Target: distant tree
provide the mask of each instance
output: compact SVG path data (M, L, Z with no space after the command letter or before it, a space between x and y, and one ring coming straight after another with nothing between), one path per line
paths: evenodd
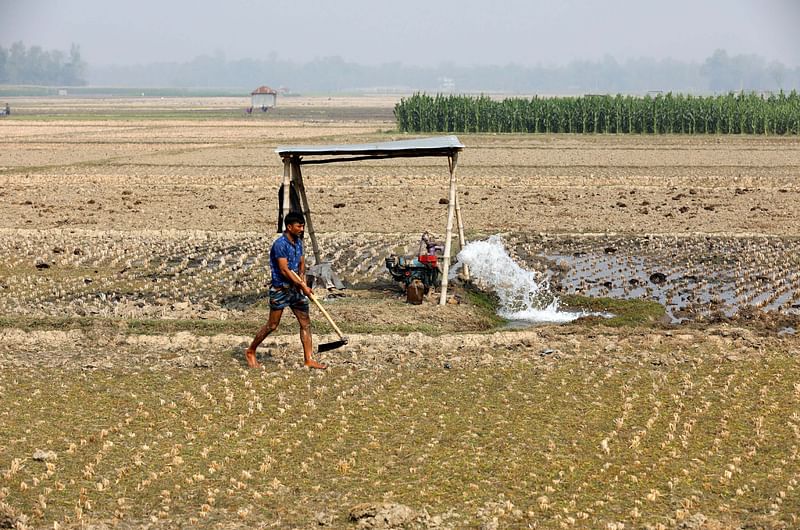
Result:
M701 72L708 80L708 86L713 92L774 90L781 88L786 73L785 66L773 62L769 66L764 59L758 56L745 54L730 56L723 50L716 50L702 65Z
M35 45L27 49L22 41L11 44L10 49L6 50L0 47L0 83L19 84L54 85L65 85L72 86L85 84L85 78L86 64L80 59L80 49L78 45L73 44L70 53L69 62L65 62L65 53L58 50L45 51L42 47Z
M62 76L61 84L69 86L78 86L86 84L85 78L86 68L86 63L81 59L80 52L80 46L74 43L71 45L69 62L65 63L62 69Z
M8 82L13 84L22 82L21 80L24 76L26 60L26 50L24 44L20 41L19 41L12 44L9 50L7 65L7 70Z
M7 82L8 76L7 69L8 55L8 51L0 45L0 84Z
M770 79L776 84L777 89L782 90L784 87L784 83L788 75L787 68L782 64L774 61L769 64L767 68L769 75Z
M47 84L48 78L46 70L48 59L47 55L40 46L30 46L27 52L23 66L22 79L24 83L42 85Z

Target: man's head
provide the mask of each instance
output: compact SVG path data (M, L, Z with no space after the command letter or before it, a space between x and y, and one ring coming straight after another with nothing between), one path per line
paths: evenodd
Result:
M284 224L287 232L294 237L302 237L304 231L305 221L304 217L302 213L293 211L287 214L284 219Z

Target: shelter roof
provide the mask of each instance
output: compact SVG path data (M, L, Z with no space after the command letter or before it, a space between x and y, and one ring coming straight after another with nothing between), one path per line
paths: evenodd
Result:
M276 151L282 158L319 155L336 156L347 156L356 158L330 159L318 162L327 162L346 161L356 159L435 156L450 156L464 148L464 146L455 135L406 140L360 144L320 145L298 146L278 146Z
M276 91L268 86L260 86L250 94L252 95L265 94L277 94L277 91Z

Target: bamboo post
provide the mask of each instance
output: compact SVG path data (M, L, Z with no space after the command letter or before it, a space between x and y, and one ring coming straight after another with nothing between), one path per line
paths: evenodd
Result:
M443 260L443 266L441 286L441 291L439 305L445 305L447 298L448 275L449 275L452 232L455 208L456 188L455 161L457 154L456 152L448 158L450 173L450 178L448 208L446 231L445 246Z
M462 251L466 244L466 241L458 193L456 191L455 198L455 211L458 229L459 241L459 247ZM468 266L465 262L462 267L462 276L465 280L469 280L470 276ZM455 172L455 167L457 163L457 151L452 158L447 160L452 164L451 171Z
M315 260L315 264L321 264L321 255L313 225L311 214L302 176L299 160L295 158L292 161L291 167L292 171L292 179L300 196L301 202L306 223L307 230L311 239L313 252Z
M283 196L282 205L280 213L280 225L281 231L285 230L285 225L284 220L286 215L290 210L290 162L288 157L283 159L284 165L284 172L282 186L283 184Z

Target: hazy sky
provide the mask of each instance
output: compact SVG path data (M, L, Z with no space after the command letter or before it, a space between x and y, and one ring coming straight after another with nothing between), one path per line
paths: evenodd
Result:
M217 0L0 0L0 45L6 47L18 40L52 49L68 50L71 43L79 43L85 60L94 65L145 63L159 61L186 61L203 54L223 53L228 59L265 58L273 51L278 58L299 62L335 55L352 62L371 65L390 62L427 66L448 62L465 66L479 64L561 65L576 59L597 60L608 54L619 60L641 57L702 61L719 47L732 54L754 53L790 66L800 66L800 0L334 0Z

